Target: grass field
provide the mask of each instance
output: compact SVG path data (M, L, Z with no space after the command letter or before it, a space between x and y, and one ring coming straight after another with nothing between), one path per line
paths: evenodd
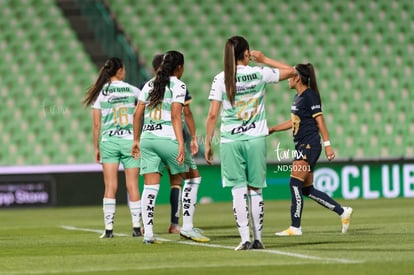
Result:
M126 205L118 206L116 216L114 231L119 234L112 239L98 239L103 227L102 210L100 206L92 207L83 207L0 210L0 274L185 274L376 274L412 274L414 270L414 199L398 199L360 200L341 202L354 208L354 214L349 233L340 234L340 220L335 214L306 199L302 224L304 235L296 237L275 237L274 232L285 229L289 224L289 201L267 201L265 205L265 223L263 236L264 250L238 251L233 250L240 240L235 225L230 203L216 203L198 206L196 212L195 225L203 229L205 234L211 238L211 242L206 245L178 239L178 235L165 234L169 224L169 205L157 205L154 230L165 242L157 245L144 245L141 238L131 238L130 217Z

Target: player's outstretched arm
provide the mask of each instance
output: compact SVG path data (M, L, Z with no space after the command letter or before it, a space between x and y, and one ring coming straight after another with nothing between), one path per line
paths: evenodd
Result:
M289 120L284 122L280 124L270 127L269 128L269 134L275 133L276 132L288 130L292 128L292 121L291 119Z

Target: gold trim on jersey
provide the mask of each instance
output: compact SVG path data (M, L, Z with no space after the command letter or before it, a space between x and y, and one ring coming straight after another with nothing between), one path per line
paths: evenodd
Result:
M315 118L318 116L324 114L321 112L319 112L314 114L313 113L312 117Z

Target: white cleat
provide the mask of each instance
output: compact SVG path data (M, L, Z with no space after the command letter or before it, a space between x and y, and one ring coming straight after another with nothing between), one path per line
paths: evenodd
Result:
M301 227L298 228L291 226L289 228L283 231L275 233L276 236L301 236L302 234L302 232Z
M351 218L353 213L353 209L350 207L343 207L344 211L342 215L341 216L342 229L342 233L346 233L347 232L350 225Z

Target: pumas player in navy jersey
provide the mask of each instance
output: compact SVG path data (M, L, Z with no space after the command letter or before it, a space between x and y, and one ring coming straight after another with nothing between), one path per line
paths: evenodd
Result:
M290 181L291 203L291 225L288 229L274 234L278 236L285 236L302 235L301 221L303 206L303 195L315 201L321 205L335 212L341 217L342 227L342 233L346 233L349 227L351 217L353 209L349 207L343 207L337 202L324 192L318 190L313 187L313 172L317 161L321 153L323 144L326 156L330 162L335 158L334 151L331 146L329 135L322 113L322 106L313 65L309 63L295 65L296 75L288 79L290 89L295 89L297 93L295 96L291 109L291 119L281 124L269 128L269 133L293 129L293 137L296 153L293 161ZM324 143L321 144L321 136Z

